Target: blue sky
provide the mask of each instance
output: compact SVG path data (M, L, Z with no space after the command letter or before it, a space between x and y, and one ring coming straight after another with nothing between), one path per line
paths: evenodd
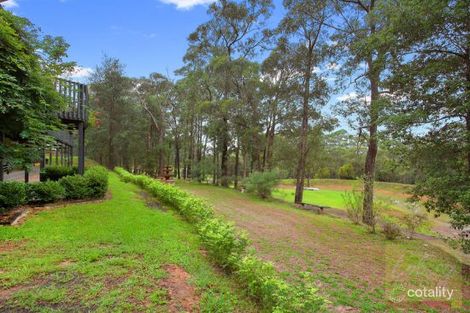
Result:
M86 70L81 70L80 75L84 75L99 64L104 54L119 58L126 66L126 74L136 77L145 76L153 72L159 72L172 75L174 70L183 65L182 59L187 47L187 37L200 24L207 20L207 5L212 0L142 0L136 1L122 0L9 0L4 5L16 14L27 18L42 29L43 33L58 36L63 36L71 46L69 52L70 59L75 61ZM282 13L282 3L278 0L272 20L273 24L277 23Z
M187 48L187 37L199 25L210 18L206 13L208 4L215 0L141 0L137 1L125 0L10 0L2 4L9 10L13 11L17 15L28 18L46 34L57 36L63 36L70 45L69 56L70 60L76 61L79 66L75 74L71 79L84 82L92 71L101 61L104 55L119 58L126 67L126 74L133 77L147 76L156 71L174 78L173 72L183 65L183 57ZM328 115L332 115L331 106L337 101L357 96L350 89L341 93L332 95L328 105L322 110ZM282 17L284 13L281 0L273 0L275 8L270 21L270 26L275 27ZM343 120L340 126L348 128Z

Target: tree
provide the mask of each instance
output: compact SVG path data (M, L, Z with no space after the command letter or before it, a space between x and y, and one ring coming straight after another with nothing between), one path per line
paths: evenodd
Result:
M388 22L383 10L384 1L374 0L337 0L336 4L337 14L336 18L340 21L331 20L327 22L329 26L336 31L334 38L336 44L334 48L342 63L341 70L342 77L356 76L353 80L357 92L351 95L347 100L343 101L341 110L345 115L356 119L360 133L367 132L367 151L364 168L363 222L367 224L373 228L375 219L373 210L374 186L379 135L378 130L379 125L383 123L385 116L383 112L389 101L384 95L384 79L390 64L390 52L394 42L394 38L385 36L381 31Z
M399 138L412 146L412 157L419 174L414 191L415 200L423 199L427 209L436 212L450 214L454 228L462 229L470 225L470 48L469 44L470 28L470 4L466 1L427 1L405 0L387 10L391 22L386 32L400 39L395 47L395 58L391 77L388 81L388 86L392 92L394 105L392 112L395 117L390 124L391 131ZM470 251L467 240L467 251Z
M70 68L74 64L63 62L68 46L63 39L49 36L43 37L30 21L16 16L0 7L0 147L0 160L15 165L25 167L38 159L39 155L39 149L52 142L52 138L48 135L48 131L61 127L56 113L63 109L65 103L56 91L54 85L55 76Z
M296 172L296 184L295 203L301 203L303 199L303 193L306 162L308 150L308 134L310 117L315 116L318 118L319 113L318 108L326 103L328 87L326 83L316 71L318 67L324 60L326 55L325 50L327 35L325 24L330 15L328 1L320 1L314 5L309 1L295 0L287 0L283 2L287 11L286 15L280 23L279 30L282 34L279 46L282 52L288 55L291 68L292 71L298 74L298 90L301 97L301 119L299 147L299 157Z
M118 163L118 149L124 145L119 137L120 133L123 128L125 118L129 108L131 81L124 74L124 67L119 60L105 56L101 65L97 67L91 79L91 89L92 99L91 106L94 111L98 112L101 122L100 127L94 128L90 133L90 145L91 151L100 162L106 165L109 169L113 169Z
M230 140L230 117L228 108L231 104L230 98L234 95L241 99L240 90L234 86L232 73L236 59L244 59L253 55L262 45L266 37L265 23L270 14L271 0L246 0L239 2L231 0L221 0L210 5L208 12L211 17L209 21L199 26L189 37L190 45L185 60L189 62L206 64L211 63L216 73L221 77L218 88L220 92L215 100L220 108L221 121L219 130L220 140L221 160L220 165L222 178L220 183L224 186L228 186L228 164Z

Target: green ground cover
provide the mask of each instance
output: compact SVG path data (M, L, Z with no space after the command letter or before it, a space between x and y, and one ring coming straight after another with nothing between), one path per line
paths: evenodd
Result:
M178 312L177 305L168 297L173 284L166 282L169 275L167 265L176 266L188 273L188 288L195 290L194 305L204 312L259 312L258 308L247 299L237 285L209 263L201 250L200 243L193 227L182 220L173 212L147 206L141 195L142 191L133 185L120 182L115 174L110 174L110 192L112 198L103 201L68 205L39 212L19 227L0 226L0 311L50 312L75 311L120 312Z

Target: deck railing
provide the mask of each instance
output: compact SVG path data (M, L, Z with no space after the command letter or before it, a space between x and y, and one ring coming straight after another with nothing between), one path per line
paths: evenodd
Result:
M63 121L67 123L74 122L86 122L87 118L88 92L87 85L79 83L60 78L56 78L55 85L57 91L63 96L67 104L67 109L59 114L59 116Z

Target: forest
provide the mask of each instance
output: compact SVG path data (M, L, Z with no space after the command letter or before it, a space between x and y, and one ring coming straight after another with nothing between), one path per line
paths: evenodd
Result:
M276 171L281 178L294 178L296 182L295 203L301 203L304 187L310 178L362 179L364 195L364 223L373 223L374 181L413 183L415 199L426 199L425 206L436 213L449 213L456 228L463 229L469 224L470 156L470 118L469 101L470 67L468 2L462 1L312 1L284 0L285 15L276 26L269 20L274 5L268 0L251 0L237 1L221 0L208 7L209 20L199 26L188 37L188 46L183 66L172 75L161 73L139 78L126 76L124 62L106 55L91 78L92 127L88 134L87 154L110 169L121 166L133 172L161 176L165 166L171 166L175 177L240 189L242 180L253 172Z

